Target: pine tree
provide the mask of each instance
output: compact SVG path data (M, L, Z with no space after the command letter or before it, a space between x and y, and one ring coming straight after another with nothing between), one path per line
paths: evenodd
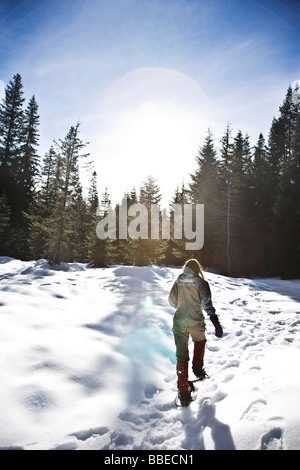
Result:
M20 149L20 184L22 195L22 209L26 211L31 201L34 188L35 179L38 173L39 163L39 159L36 148L38 145L38 138L39 136L38 131L39 119L38 112L38 106L34 95L33 95L24 113L22 133L22 143Z
M273 213L274 215L272 225L273 231L271 261L272 274L287 278L300 277L300 246L299 242L300 238L300 113L298 112L296 123L293 134L291 138L291 147L288 156L283 163L279 183L279 190L273 206Z
M97 221L97 215L99 206L98 187L97 172L93 171L90 184L88 191L87 210L87 224L86 228L87 232L86 236L88 249L87 250L87 260L92 263L94 262L96 254L96 250L95 252L97 241L96 231Z
M293 91L292 87L289 87L283 103L279 108L279 117L273 120L272 126L270 131L269 144L270 162L275 170L273 176L273 201L272 208L273 216L271 222L270 247L270 264L271 274L286 277L294 277L299 270L294 263L299 263L299 242L299 218L298 209L300 201L297 189L299 170L299 121L300 107L299 109L300 98L298 86Z
M160 203L161 198L160 189L154 177L150 174L140 188L140 194L138 199L135 188L129 194L125 195L124 202L128 210L127 217L127 225L128 233L127 240L117 240L118 252L118 260L125 263L143 266L161 262L163 260L167 245L166 241L162 238ZM140 204L146 215L146 220L141 218L141 214L135 204ZM134 236L129 232L134 225ZM152 208L155 208L155 214L152 213ZM155 229L155 233L151 232Z
M22 77L18 74L16 74L5 89L5 97L4 102L0 104L0 194L6 193L7 202L11 210L12 224L18 228L18 218L20 215L20 209L19 205L20 197L20 190L19 186L21 147L21 141L23 130L23 102L24 104Z
M269 133L268 142L268 150L269 160L271 172L270 172L272 179L272 185L275 191L277 191L282 165L284 158L285 150L285 145L284 128L282 119L278 119L274 117L272 123Z
M161 199L160 189L155 179L152 175L149 175L143 183L140 190L140 196L139 201L140 203L145 205L148 211L149 214L151 210L151 205L155 205L160 203Z
M96 214L97 209L99 205L98 188L97 176L97 172L93 171L89 189L88 192L88 203L90 211L94 214Z
M52 211L55 205L58 187L59 158L52 144L49 150L45 155L38 181L39 190L36 191L26 214L29 231L29 236L28 241L30 254L34 259L47 258L47 237L49 221Z
M270 226L272 213L270 208L272 203L272 188L271 183L272 175L268 152L263 134L260 133L256 146L254 147L253 158L251 169L249 176L249 210L248 215L249 219L248 223L249 231L249 250L248 263L251 274L260 275L265 275L268 269L269 243Z
M289 277L300 278L300 111L297 117L295 131L292 142L292 154L293 156L290 167L290 172L291 176L290 183L290 197L292 210L290 215L292 228L291 233L292 233L291 240L289 261L290 259L289 273ZM300 103L300 95L297 96Z
M170 228L171 236L168 242L168 244L165 257L166 257L165 264L178 265L183 265L190 254L187 254L185 247L186 241L184 237L184 231L183 216L182 219L181 230L182 238L177 239L174 232L175 222L175 217L176 215L175 210L180 207L181 215L184 214L184 206L190 202L189 190L185 186L184 182L183 182L180 189L178 186L173 197L170 203Z
M128 235L128 228L130 224L134 217L128 215L128 209L135 204L138 204L138 198L135 187L129 192L125 193L121 203L117 205L116 210L116 239L114 242L115 251L114 254L114 262L117 264L126 264L130 265L135 264L136 253L137 245L138 244L137 240L132 240ZM125 215L124 214L126 209L126 236L124 239L124 233L120 234L120 222L124 224ZM122 210L122 221L120 221L120 214Z
M1 181L1 190L5 189L6 179L8 182L15 178L15 172L19 170L19 164L21 139L23 124L23 111L22 107L25 100L23 97L23 87L21 75L16 74L5 90L5 99L3 104L0 104L0 147Z
M231 241L230 248L232 263L232 275L238 275L242 274L246 276L248 268L247 263L250 257L246 254L251 242L250 231L251 223L249 207L248 179L248 175L247 171L249 167L249 148L247 138L245 140L241 131L238 131L233 143L232 159L229 167L230 171L229 182L230 180L230 206L231 208L229 220L230 228L230 237Z
M282 105L279 109L280 113L280 118L283 124L284 138L284 146L283 163L284 163L291 158L292 146L296 127L298 112L299 114L299 102L297 98L298 92L298 87L296 87L294 91L291 86L289 86L286 95L285 99Z
M231 250L231 176L231 166L233 148L232 137L232 131L230 125L228 124L225 132L221 140L221 193L223 196L220 200L220 207L221 211L224 215L220 224L221 232L221 245L223 249L219 256L219 265L222 270L231 276L232 271ZM226 262L225 259L225 249L226 251Z
M298 98L299 90L297 85L294 90L289 86L283 103L279 108L279 118L273 118L272 124L269 135L268 146L269 157L273 178L272 184L275 190L278 186L280 177L284 165L291 157L293 137L295 132L297 119L299 112L299 106L300 106Z
M161 262L164 258L167 247L167 242L163 239L163 235L161 230L162 224L162 214L160 208L161 194L160 189L155 178L150 174L143 183L140 189L139 203L144 205L146 207L148 215L148 225L147 229L148 237L144 239L141 237L135 240L136 244L135 265L150 265ZM152 211L152 207L154 207L158 215L156 222L153 224L153 219L155 222L155 216ZM153 225L157 228L157 233L153 233Z
M254 154L252 170L253 205L255 208L258 216L264 215L264 209L266 197L265 193L267 180L269 175L269 167L267 157L267 153L265 141L264 137L261 132L254 150Z
M97 236L94 247L91 265L94 267L106 267L114 262L114 257L116 249L115 245L115 241L112 235L109 231L110 227L106 227L106 231L105 238L99 237ZM104 219L104 223L109 214L113 214L112 204L109 192L107 187L106 187L101 199L100 204L97 211L97 216L100 217L100 221Z
M215 148L211 131L209 129L203 144L199 151L199 155L196 159L198 165L195 174L191 175L192 182L190 186L190 190L191 200L193 204L204 204L204 246L199 254L202 264L206 266L216 266L217 262L217 256L219 241L220 217L222 215L219 210L221 182L219 173L220 167ZM196 258L197 253L193 254Z
M29 247L28 243L29 237L29 232L28 219L27 215L35 196L35 184L39 169L39 159L36 148L38 145L38 133L39 117L37 113L38 107L34 95L30 101L24 113L21 141L19 166L18 187L18 194L19 198L17 212L18 210L18 225L22 238L22 243L19 244L19 256L26 259L29 259Z
M61 169L60 158L56 151L52 145L49 150L45 155L41 176L42 178L42 187L40 196L42 200L44 207L49 211L54 204L57 196L60 183L60 175Z
M36 149L38 142L38 133L37 129L39 116L37 114L37 105L34 95L31 99L27 108L24 113L23 108L24 99L22 79L20 75L16 74L10 82L5 91L5 100L0 106L0 192L5 192L7 199L7 203L11 212L11 224L12 228L10 240L11 251L11 255L23 259L28 259L28 210L34 196L34 189L35 180L38 170L38 160Z
M81 184L79 182L74 189L71 199L69 210L71 215L70 222L71 228L69 238L69 242L68 250L71 254L70 258L79 262L85 263L90 261L91 247L91 223L90 214L88 210L87 204L83 197Z
M79 137L79 123L75 126L71 127L64 140L60 139L56 146L57 147L56 180L57 189L55 203L51 211L51 214L48 220L47 233L47 256L50 263L54 264L58 264L62 261L72 261L74 254L70 241L73 235L72 226L72 219L75 215L71 205L72 199L79 186L79 177L78 162L80 157L85 157L86 155L80 153L81 149L86 146Z

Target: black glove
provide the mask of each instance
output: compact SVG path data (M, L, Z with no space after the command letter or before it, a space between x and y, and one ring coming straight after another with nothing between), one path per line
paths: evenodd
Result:
M223 335L223 331L222 327L219 322L218 316L216 315L212 315L210 318L215 328L215 336L219 338L221 338Z

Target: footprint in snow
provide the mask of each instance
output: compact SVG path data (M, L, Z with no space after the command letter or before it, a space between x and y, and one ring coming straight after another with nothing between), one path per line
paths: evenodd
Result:
M257 365L253 365L255 366L250 367L248 371L244 373L247 374L249 373L253 374L251 373L256 373L261 371L261 367Z
M284 449L283 438L283 430L279 427L275 427L261 437L261 445L260 450L282 450Z
M155 385L151 384L147 384L145 387L144 393L146 398L148 399L153 398L153 397L159 390Z
M276 392L280 390L280 387L276 384L275 379L274 377L270 376L265 376L263 379L263 384L266 390L273 392Z
M235 374L226 374L226 375L222 380L221 378L221 382L226 383L232 380L235 376Z
M107 433L110 430L106 427L99 427L95 428L91 428L87 430L84 430L80 431L70 434L70 436L74 436L79 440L84 441L90 438L90 437L101 436Z
M252 402L251 402L242 415L240 419L242 420L245 419L249 421L258 421L262 419L263 414L265 410L265 405L266 407L267 403L264 399L258 399Z

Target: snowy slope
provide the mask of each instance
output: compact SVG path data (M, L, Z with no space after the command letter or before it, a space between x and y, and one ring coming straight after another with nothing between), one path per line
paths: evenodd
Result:
M194 402L187 409L174 407L176 389L175 356L171 327L174 311L167 303L168 292L181 269L175 268L118 266L106 269L89 269L86 265L75 263L50 268L44 260L25 262L3 257L0 261L0 361L1 374L0 397L0 448L45 449L179 450L222 449L300 449L300 383L299 374L300 352L299 330L300 318L300 281L284 281L277 279L234 279L206 272L213 295L213 300L225 332L222 339L216 339L211 322L207 322L207 346L204 365L211 378L197 385Z

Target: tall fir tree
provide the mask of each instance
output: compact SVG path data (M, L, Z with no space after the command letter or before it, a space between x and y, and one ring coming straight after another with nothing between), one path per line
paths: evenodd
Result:
M184 206L190 203L190 199L189 190L185 186L184 181L179 189L178 186L170 203L170 239L169 239L165 257L165 264L178 265L183 265L189 255L186 250L184 234L184 219L182 215L184 214ZM180 215L179 218L176 212L180 207L181 221L181 238L176 238L175 228L175 224L180 223ZM178 217L178 221L175 222L175 217Z
M94 246L91 264L91 266L96 267L106 267L114 262L115 246L115 241L112 237L112 235L109 230L109 223L107 223L105 227L105 237L103 238L98 236L98 231ZM112 203L110 195L107 187L106 187L96 213L97 217L97 223L103 220L106 224L106 220L109 214L115 215L112 207Z
M268 160L266 145L264 135L260 133L257 143L254 149L253 164L251 169L253 174L251 175L252 181L252 189L253 205L259 217L264 217L268 197L267 193L268 189L268 182L270 171L270 166Z
M93 171L88 192L88 205L91 212L91 213L96 214L99 205L98 188L97 172Z
M250 216L250 211L249 178L249 170L251 165L251 161L249 143L249 139L247 135L244 137L240 129L234 138L230 148L229 159L226 166L227 194L226 226L227 238L226 248L228 264L228 275L236 275L242 271L245 275L248 270L245 255L249 246L249 229L251 225ZM241 260L243 260L243 266L241 266Z
M286 141L291 144L285 147L290 149L285 153L285 157L282 162L277 194L273 206L272 235L271 260L271 271L273 275L279 275L285 278L300 276L300 246L299 242L300 238L300 154L300 114L299 109L300 97L298 88L297 87L292 95L294 102L294 113L287 114L292 122L289 125L287 121L285 127L293 130L292 134ZM289 89L288 96L291 96ZM287 97L284 103L287 104ZM297 113L296 120L294 114ZM283 107L280 108L281 114Z
M129 192L125 193L121 203L117 205L116 210L116 239L114 243L115 248L114 259L115 263L131 265L135 263L137 241L129 238L128 233L128 228L131 222L135 217L128 215L128 211L131 206L138 203L138 198L137 193L135 187ZM126 223L126 237L124 237L124 233L120 234L120 223ZM126 212L126 222L125 219L125 210Z
M70 227L71 227L68 244L68 249L71 254L70 259L73 260L84 263L90 261L91 249L91 230L92 230L90 214L88 210L88 203L84 200L82 192L82 187L79 181L78 181L72 194L69 209L71 215L70 222Z
M299 99L298 101L299 89L297 85L294 90L289 86L283 103L279 108L279 116L273 118L272 124L270 130L268 144L269 160L271 168L272 183L275 198L279 187L279 182L282 171L284 165L291 157L293 138L296 129L297 117L299 113Z
M71 241L74 236L72 218L76 216L72 203L74 197L76 193L80 192L79 171L78 166L79 158L85 157L88 154L81 154L81 150L87 145L79 138L79 123L75 126L71 127L64 140L60 140L56 143L56 153L57 157L56 166L56 198L49 217L47 221L46 233L47 241L47 257L50 263L54 264L58 264L62 261L72 261L74 257L74 251Z
M118 246L116 252L118 261L122 263L144 266L162 262L164 259L167 243L163 238L161 227L161 219L160 202L161 198L160 189L154 177L150 174L141 186L139 198L134 188L130 194L125 194L122 204L126 204L127 212L127 239L119 240L117 231L117 239L115 243ZM117 221L120 211L120 206L117 207ZM140 203L140 207L134 205ZM141 207L143 215L139 210ZM153 208L155 213L152 212Z
M50 216L56 200L57 188L58 187L56 178L57 174L58 161L58 157L52 144L49 150L45 155L38 181L39 188L30 204L27 216L29 231L29 237L28 242L30 255L35 259L48 257L46 249L47 243L48 220Z
M12 256L24 259L28 259L28 219L23 212L27 213L32 200L34 196L34 182L38 169L38 157L36 152L36 148L38 144L38 121L39 117L37 113L38 107L34 96L30 101L27 108L24 113L23 106L24 103L22 77L17 73L6 87L5 94L5 100L0 106L0 192L5 193L7 198L7 203L10 209L11 215L11 225L12 229L10 243Z
M92 263L95 257L95 250L97 239L96 233L97 217L97 212L99 205L98 187L98 183L97 172L93 171L88 191L87 206L87 236L88 254L87 261Z
M38 128L39 123L38 106L35 97L33 95L24 113L21 140L18 185L19 203L18 201L19 221L19 226L22 233L23 242L22 245L22 254L25 259L29 259L29 228L27 215L35 196L36 186L36 180L39 170L39 157L37 153L38 141L39 137Z
M163 239L163 235L161 230L162 224L162 215L160 206L161 198L161 192L156 180L153 175L149 175L143 183L140 189L139 203L144 205L146 207L148 216L147 239L140 236L137 240L133 240L133 242L136 246L136 248L134 264L139 265L149 265L161 263L164 258L167 247L167 242ZM154 215L152 207L158 212ZM153 226L158 233L154 233Z
M233 148L232 135L232 130L229 124L228 124L225 132L221 139L220 159L221 175L221 193L223 197L220 198L220 207L223 217L220 224L221 232L221 245L223 248L222 252L219 257L219 266L222 271L230 275L232 271L231 250L231 224L230 226L231 218L231 171L230 164L231 166Z
M282 105L279 109L280 114L280 118L278 118L282 121L282 125L284 134L283 163L290 159L292 155L292 149L295 131L297 123L297 118L299 111L299 102L297 96L299 91L297 86L294 91L291 85L290 87L289 85L286 95L285 99Z
M272 214L270 209L272 202L272 188L271 183L272 175L268 152L264 136L261 132L253 151L253 159L249 179L250 208L249 213L249 223L251 223L250 233L251 241L249 239L249 252L248 261L250 274L263 275L268 271L269 257L269 250L270 252L269 242L271 218Z
M38 128L39 123L38 106L34 95L33 95L24 113L22 132L22 136L21 137L22 141L20 149L20 184L22 195L22 206L23 210L26 210L31 202L34 190L35 180L39 170L39 157L37 154L37 149L39 137Z
M192 203L197 204L204 204L204 246L199 253L194 253L194 257L200 257L201 263L205 266L215 267L217 264L221 215L219 208L221 184L219 173L220 167L211 131L209 128L207 135L196 159L197 164L197 168L195 173L191 175L190 194Z
M58 192L60 181L60 175L61 169L60 158L58 154L53 145L51 145L50 149L45 155L41 175L41 198L45 209L49 211L49 210L55 203Z
M6 193L7 203L10 207L13 226L18 227L18 219L20 215L20 209L19 205L20 197L20 189L19 185L21 149L23 130L23 104L25 100L23 97L23 87L21 75L16 74L6 87L5 92L5 97L4 102L0 104L0 194Z
M21 75L16 74L5 89L5 97L4 102L0 104L0 186L0 190L9 193L9 184L12 184L19 173L21 139L23 127L23 104L25 100L23 97L23 87Z

